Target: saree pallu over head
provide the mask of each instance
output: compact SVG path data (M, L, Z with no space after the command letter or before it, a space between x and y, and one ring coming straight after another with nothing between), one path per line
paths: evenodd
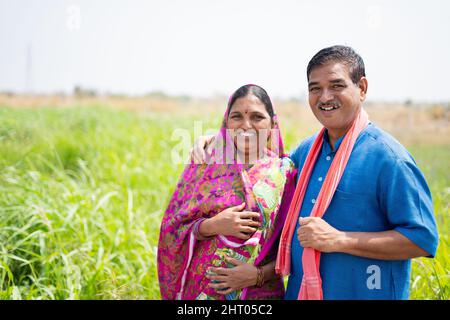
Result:
M312 145L301 171L288 213L279 244L279 249L276 264L276 273L286 276L290 274L291 260L291 244L300 211L308 185L311 176L317 159L322 147L324 135L326 129L322 128ZM335 191L338 185L349 159L355 143L360 133L369 123L368 116L365 110L361 109L344 138L339 148L327 173L320 191L310 215L312 217L322 217L326 211L332 200ZM303 276L298 297L299 300L323 300L322 281L319 271L321 252L311 248L304 248L302 258ZM293 257L298 260L301 257Z
M264 157L256 161L254 165L240 164L233 156L235 147L231 135L226 131L229 103L221 128L216 138L216 147L205 165L189 164L184 171L162 219L158 249L158 275L162 299L248 299L283 298L284 288L281 278L266 282L261 288L252 287L237 291L225 296L218 294L208 286L210 281L205 276L208 268L212 266L232 267L225 262L224 257L229 256L256 265L263 264L275 259L278 240L295 186L295 174L291 160L283 155L283 146L276 117L272 117L272 128L269 139L264 147ZM248 240L242 240L235 237L221 235L199 240L197 236L200 223L205 219L209 218L230 207L239 205L246 202L245 210L259 212L262 225ZM276 143L271 142L276 138Z

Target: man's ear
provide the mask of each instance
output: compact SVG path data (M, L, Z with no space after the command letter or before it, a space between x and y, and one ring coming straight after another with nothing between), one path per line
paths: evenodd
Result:
M365 100L368 88L368 81L366 77L361 77L361 78L358 83L358 87L360 88L360 100L363 101Z

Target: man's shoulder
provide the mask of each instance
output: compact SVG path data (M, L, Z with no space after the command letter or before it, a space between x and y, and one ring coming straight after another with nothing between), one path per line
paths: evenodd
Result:
M315 134L304 139L299 142L291 152L290 155L291 159L293 156L297 156L301 154L301 153L308 152L315 140L318 134L319 133L315 133Z
M409 161L413 160L412 157L408 151L398 140L388 133L371 122L368 127L364 130L361 137L363 142L361 145L367 154L371 154L379 158L388 158L396 161L398 160Z
M296 168L298 168L303 157L304 158L305 158L310 149L318 134L318 133L306 138L299 143L290 153L289 157L291 158L294 163Z

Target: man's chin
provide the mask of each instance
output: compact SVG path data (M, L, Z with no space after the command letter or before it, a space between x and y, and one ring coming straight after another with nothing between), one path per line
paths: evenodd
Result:
M336 125L335 121L333 121L333 119L322 118L322 117L318 119L322 126L328 129L333 129Z

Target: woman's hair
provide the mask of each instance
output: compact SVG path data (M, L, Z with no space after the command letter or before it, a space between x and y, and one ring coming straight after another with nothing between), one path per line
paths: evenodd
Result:
M274 116L274 112L271 100L269 96L265 90L259 86L254 84L248 84L243 86L236 90L229 100L228 111L227 117L228 116L235 101L240 98L249 95L247 94L252 94L258 98L264 105L267 111L271 118Z

